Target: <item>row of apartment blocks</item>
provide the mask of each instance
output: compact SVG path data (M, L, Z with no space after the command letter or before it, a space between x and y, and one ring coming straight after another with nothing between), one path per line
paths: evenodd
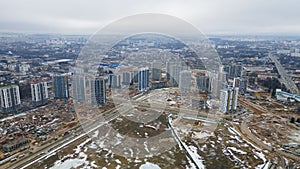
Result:
M166 63L166 76L162 81L162 64L158 62L153 62L150 70L146 67L131 71L125 71L121 74L109 74L108 77L83 77L79 74L72 77L73 79L72 84L73 98L74 102L83 103L89 103L92 105L105 106L106 102L106 82L109 88L119 88L123 85L129 85L137 82L137 87L139 92L143 92L147 91L151 88L154 89L168 87L179 87L180 93L188 93L191 91L192 81L192 71L182 62L170 62ZM228 83L228 72L224 72L225 69L222 65L219 72L207 72L203 75L195 74L195 88L201 92L210 92L222 101L226 97L228 101L220 105L233 105L232 107L227 106L226 110L222 107L222 112L225 112L232 109L236 109L235 98L238 92L242 94L246 92L247 86L247 80L240 77L242 69L238 68L235 68L233 86L240 90L233 89L233 94L231 94L230 90L226 89L227 95L224 89ZM17 110L21 106L19 86L14 85L1 87L1 104L2 112L9 112ZM69 90L69 84L68 75L54 75L52 79L52 86L54 97L54 99L67 99L70 97ZM33 82L31 86L32 104L36 106L48 103L49 97L47 82ZM151 81L151 87L150 84L150 79Z
M3 87L0 90L1 94L0 92L1 111L5 113L13 112L19 110L17 109L21 108L21 103L19 86L15 85L11 85ZM46 102L48 98L48 94L46 82L42 83L35 83L31 84L32 104L35 105L39 105L45 103L47 103Z
M17 85L8 85L10 86L5 86L0 88L0 93L1 111L5 113L14 112L21 108L21 103L19 86ZM45 104L47 104L49 100L49 95L47 82L32 82L30 86L31 88L31 92L32 104L33 106L37 106ZM69 98L68 81L68 76L66 75L54 75L52 80L53 86L54 98L57 99Z
M248 81L247 79L242 77L243 66L241 65L234 65L230 64L228 65L222 66L223 70L225 74L226 82L227 84L222 86L222 88L220 91L220 95L219 100L220 98L219 110L221 113L225 113L230 112L237 109L238 98L239 94L246 94L248 85Z
M74 75L72 84L73 88L73 98L75 102L82 103L92 102L88 100L95 100L94 103L101 106L105 105L105 92L99 92L101 91L105 91L106 83L107 81L107 88L116 89L135 84L137 84L137 88L139 92L144 92L150 89L155 89L167 87L179 87L180 93L185 94L191 93L193 82L195 86L194 89L197 92L208 93L212 93L213 96L221 100L221 105L220 111L224 113L236 109L237 98L238 94L245 94L247 87L247 79L242 78L242 65L232 65L233 69L228 66L220 66L220 71L216 72L195 73L194 71L189 70L185 63L180 61L178 62L166 62L166 73L165 77L162 77L162 62L153 62L151 68L145 67L135 70L131 70L127 68L115 74L108 74L107 77L96 80L85 77L83 71L75 76ZM235 88L230 89L226 86L229 86L228 79L231 79L231 85ZM101 89L95 89L92 85L97 86L101 81ZM95 95L94 99L91 94ZM88 93L91 93L90 97Z
M78 75L73 75L72 79L73 101L74 103L89 104L93 106L105 106L106 102L106 84L107 78L99 77L93 77Z

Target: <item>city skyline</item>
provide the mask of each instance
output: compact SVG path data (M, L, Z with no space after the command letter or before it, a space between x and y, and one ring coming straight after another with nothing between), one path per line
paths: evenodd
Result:
M181 42L165 35L149 34L135 35L118 42L105 55L94 55L93 48L84 48L86 36L30 35L7 35L1 37L2 42L0 46L1 56L0 64L1 72L1 103L5 103L0 113L0 146L0 164L2 168L37 168L46 166L55 168L88 167L111 167L113 163L117 168L153 166L157 168L192 168L196 166L200 168L248 168L260 168L267 166L276 168L299 167L299 139L300 115L300 94L297 90L300 86L300 40L292 40L275 38L254 41L245 37L233 39L226 37L212 38L213 47L220 56L220 67L215 67L204 65L207 61L202 62L196 53ZM86 54L78 57L79 52ZM13 104L14 100L19 100Z

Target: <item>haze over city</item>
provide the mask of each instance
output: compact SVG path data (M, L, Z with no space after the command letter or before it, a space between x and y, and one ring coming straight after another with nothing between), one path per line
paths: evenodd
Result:
M95 32L99 29L118 19L135 14L146 13L159 13L166 14L181 18L194 25L204 33L211 34L239 35L244 34L256 35L260 34L277 35L296 35L300 33L300 13L299 8L300 2L296 0L288 0L284 1L278 0L267 1L253 0L247 0L243 1L237 0L215 0L211 1L205 0L191 0L187 1L177 0L166 0L162 1L158 0L147 1L131 0L113 1L93 0L88 1L80 0L77 1L67 0L62 1L58 0L46 0L42 1L28 0L23 1L17 0L12 0L8 1L1 1L0 12L0 32L46 33L79 34L91 34Z

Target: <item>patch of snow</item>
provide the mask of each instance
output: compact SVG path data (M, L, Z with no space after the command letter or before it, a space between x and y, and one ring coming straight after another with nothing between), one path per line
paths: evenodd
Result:
M200 152L201 150L202 152L206 150L203 149L207 149L207 145L206 144L204 145L200 148Z
M99 131L100 130L96 130L92 136L93 137L95 138L98 137Z
M121 161L118 159L114 160L117 162L115 163L121 164Z
M68 159L63 162L60 161L62 160L59 160L55 162L53 167L51 167L51 169L72 168L76 168L83 164L85 164L85 167L83 168L89 168L86 166L90 163L87 160L87 155L85 153L81 152L80 152L78 157L80 158L72 159ZM68 156L70 156L69 154Z
M243 143L245 141L243 140L238 136L235 136L236 140L237 140L241 143Z
M144 142L145 149L148 153L149 152L148 145L147 146L147 141Z
M229 140L225 142L228 144L229 143L235 144L237 143L233 140Z
M119 133L118 132L116 136L119 138L125 138Z
M201 139L206 138L210 136L214 136L213 135L211 132L210 134L206 132L194 132L194 138Z
M91 167L95 168L99 168L98 167L95 163L95 161L93 161L90 163Z
M232 127L230 127L228 128L229 132L230 132L235 135L239 135L240 137L240 133Z
M133 153L134 154L132 149L129 149L131 157L133 157Z
M204 169L205 167L203 163L203 159L199 155L197 152L197 148L193 146L188 146L183 142L182 141L183 146L184 146L188 153L191 157L198 167L198 168L202 168Z
M249 147L249 145L248 144L244 144L241 146L245 147Z
M227 147L227 148L232 150L240 154L247 154L247 153L243 151L238 149L235 147Z
M97 149L97 145L93 142L88 146L88 148L93 149Z
M265 141L263 141L263 143L269 146L272 146L271 143L269 143Z
M76 149L74 149L76 154L78 154L83 146L89 142L90 140L91 142L91 138L90 138L86 140L85 141L78 145Z
M53 169L60 169L65 168L63 169L67 168L65 169L70 168L76 168L83 164L84 164L85 160L81 159L69 159L67 160L62 163L57 163L52 167L50 168Z
M231 156L233 159L233 161L240 163L244 164L243 163L245 162L243 161L236 156L229 148L224 148L226 149L222 149L223 153L228 156Z
M153 130L157 130L158 129L154 126L149 125L145 125L145 127L152 128Z
M146 164L142 164L139 168L140 169L159 169L161 168L157 165L149 162L146 162Z
M188 162L190 166L186 166L186 169L197 169L195 165L190 159L189 157L185 157L188 159Z
M255 152L255 154L265 162L267 161L264 154L261 152Z
M135 163L139 163L142 162L140 159L136 158L134 161Z
M255 152L256 156L257 156L262 159L264 163L259 165L254 168L259 169L265 169L266 168L267 169L269 164L267 163L270 163L266 161L268 160L266 159L264 154L261 152Z
M250 145L258 151L262 151L262 150L247 140L245 139L244 141L248 142L246 143Z

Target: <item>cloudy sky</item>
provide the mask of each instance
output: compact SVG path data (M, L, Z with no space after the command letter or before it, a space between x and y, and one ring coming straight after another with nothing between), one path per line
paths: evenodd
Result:
M204 33L209 34L269 34L292 35L300 35L300 0L117 0L36 0L0 0L0 32L15 32L38 33L53 33L76 34L91 34L104 27L110 23L123 17L143 13L158 13L167 14L181 18L191 23Z

